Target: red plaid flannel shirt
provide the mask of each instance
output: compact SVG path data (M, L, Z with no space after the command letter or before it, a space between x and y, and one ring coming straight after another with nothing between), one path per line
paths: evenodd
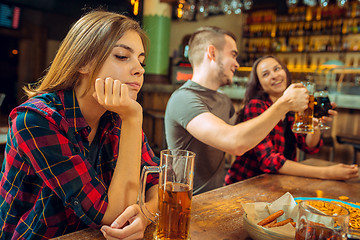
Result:
M284 121L281 120L274 128L258 145L241 156L237 156L236 159L227 173L225 179L225 184L230 184L264 173L277 173L278 171L288 159L286 159L284 155L285 145L285 130ZM244 121L257 117L272 105L272 101L268 98L267 100L253 99L245 106L244 113ZM311 154L317 153L322 145L322 139L316 147L312 148L308 147L305 142L305 136L307 135L293 133L295 137L296 141L291 143L294 145L294 150L291 154L291 159L296 161L296 146L306 153ZM288 123L292 127L294 120L294 115L290 113L286 115Z
M0 239L48 239L89 227L99 227L108 203L107 191L117 159L119 139L121 132L121 120L117 114L108 112L103 115L99 124L99 141L93 159L89 157L90 146L87 137L90 132L90 128L82 115L73 91L58 91L60 92L43 94L29 100L12 111L9 118L10 125L5 152L5 157L1 172L0 207ZM150 148L145 135L143 133L142 165L158 165L159 161ZM147 189L158 182L157 177L149 176Z

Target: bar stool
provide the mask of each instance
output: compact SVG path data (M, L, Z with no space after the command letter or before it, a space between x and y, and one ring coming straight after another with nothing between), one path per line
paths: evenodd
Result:
M360 136L349 135L345 135L339 134L340 135L336 135L337 142L341 144L348 144L353 146L354 151L353 160L353 164L356 164L357 162L357 152L360 151Z

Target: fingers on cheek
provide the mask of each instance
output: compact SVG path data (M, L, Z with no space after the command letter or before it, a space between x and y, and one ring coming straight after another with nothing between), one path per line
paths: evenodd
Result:
M99 93L103 92L103 81L100 79L96 79L95 84L95 89L97 93Z
M128 89L126 84L121 84L120 89L120 95L122 99L126 99L128 96Z
M113 92L113 82L111 78L106 78L105 81L105 95L111 95Z
M101 79L97 79L95 85L96 95L99 102L102 103L104 102L104 84L102 80Z
M121 82L119 80L115 80L114 83L113 90L113 94L116 96L120 96L121 86Z
M105 79L104 94L104 100L106 105L110 105L112 104L113 86L113 82L111 78L107 78Z

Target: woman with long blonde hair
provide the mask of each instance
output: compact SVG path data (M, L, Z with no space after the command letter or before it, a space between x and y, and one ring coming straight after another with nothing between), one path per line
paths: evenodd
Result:
M104 11L92 11L81 18L74 24L63 41L47 73L37 84L25 88L29 100L14 109L9 115L9 129L3 166L1 173L0 212L1 239L47 239L59 236L88 227L100 228L105 237L141 239L148 222L139 209L137 202L141 167L145 165L158 165L158 159L150 148L145 135L142 130L142 108L136 99L143 82L144 67L147 37L137 22L123 15ZM156 208L156 178L148 178L147 187L147 200L150 208Z

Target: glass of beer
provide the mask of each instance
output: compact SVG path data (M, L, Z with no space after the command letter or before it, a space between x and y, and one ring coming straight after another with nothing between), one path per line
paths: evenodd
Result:
M333 108L332 107L328 96L328 92L325 90L321 90L323 91L318 91L314 93L315 100L314 113L314 117L319 119L319 123L318 126L320 130L327 130L331 128L322 122L322 117L325 116L329 116L328 111Z
M333 202L329 202L318 200L307 200L299 202L299 213L297 222L296 227L296 231L295 240L325 240L329 239L336 240L346 240L347 238L349 226L349 211L345 208Z
M309 99L308 108L306 109L302 112L296 112L295 115L295 120L294 122L292 131L296 133L299 133L310 134L314 133L313 119L314 109L314 101L315 83L311 82L300 82L308 89L309 95Z
M140 207L144 215L152 222L156 225L156 230L154 233L154 239L161 240L190 239L190 216L193 186L193 181L195 153L184 150L171 150L162 150L160 154L160 166L147 166L143 168L141 176L140 203ZM148 173L159 173L158 198L158 212L155 214L151 213L146 207L144 203L144 196L146 180Z

